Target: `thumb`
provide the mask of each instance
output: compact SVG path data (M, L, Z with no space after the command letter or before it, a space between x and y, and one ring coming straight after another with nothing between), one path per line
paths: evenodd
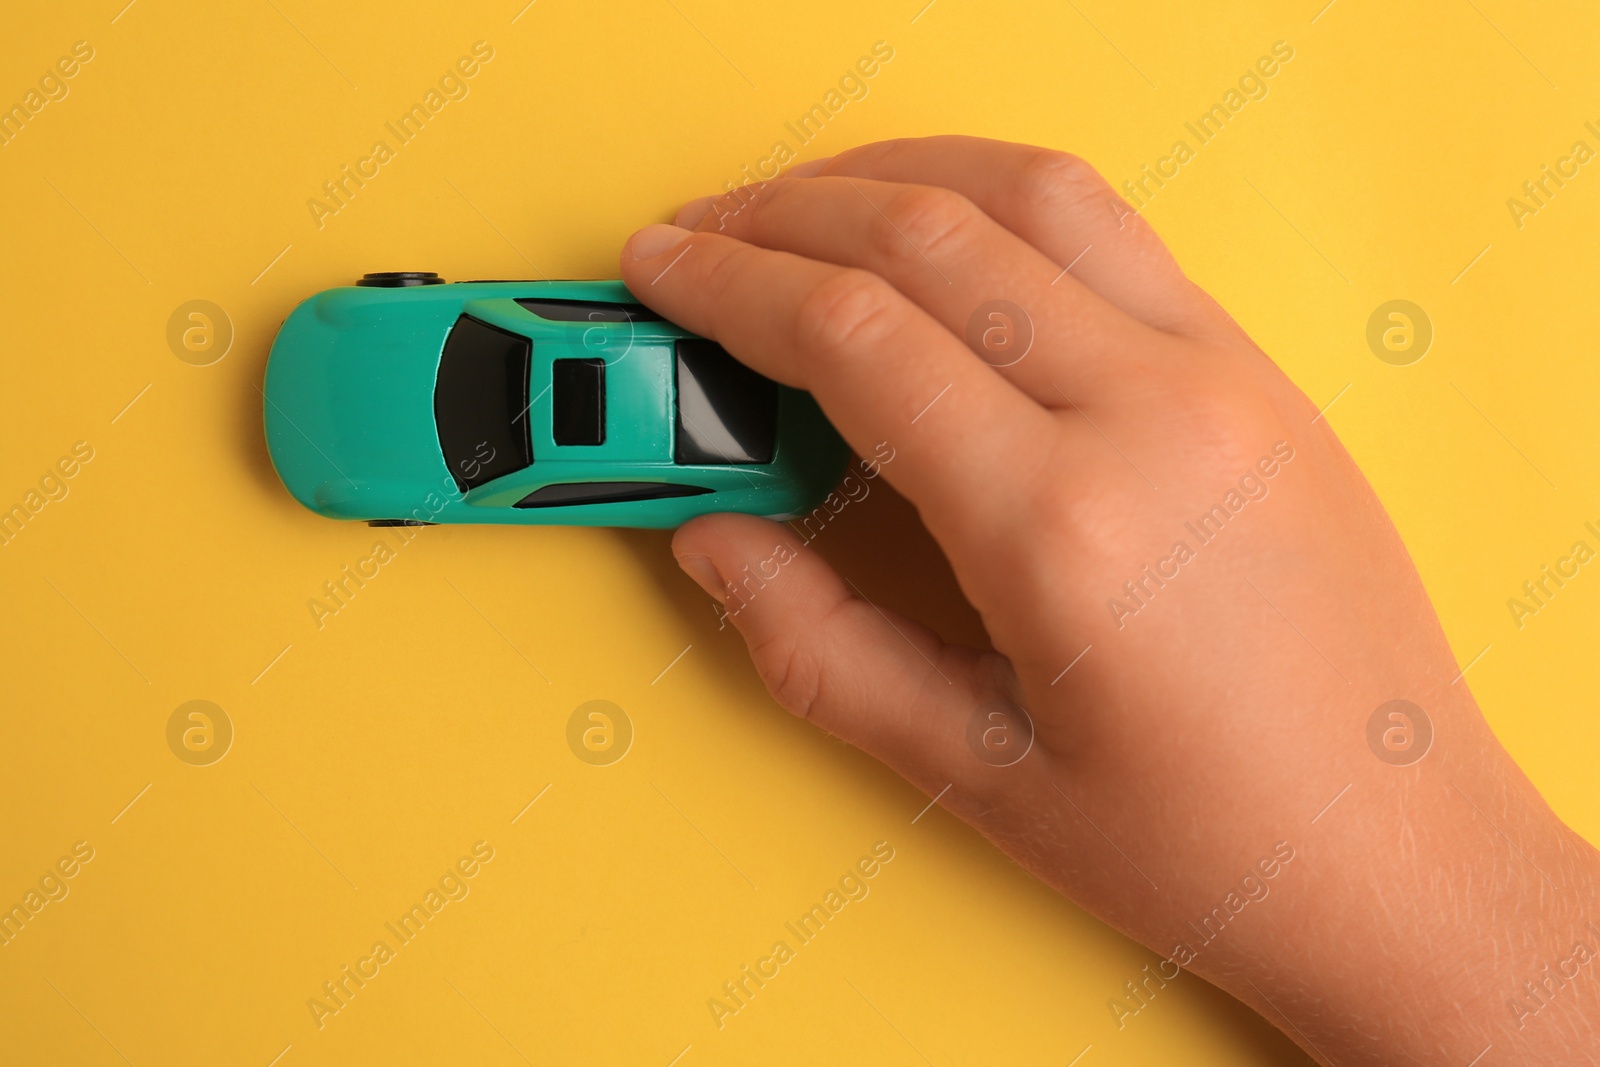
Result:
M973 717L996 702L1014 699L1015 680L1004 657L944 642L929 628L871 603L783 525L746 515L720 514L697 518L679 529L673 540L673 552L683 570L726 609L727 615L745 639L755 666L775 700L788 710L882 760L930 794L965 783L994 769L972 751L968 736Z

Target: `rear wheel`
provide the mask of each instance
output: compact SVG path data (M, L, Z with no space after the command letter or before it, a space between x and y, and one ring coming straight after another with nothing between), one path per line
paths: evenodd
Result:
M377 272L365 274L356 284L363 287L405 287L444 284L444 280L436 272Z

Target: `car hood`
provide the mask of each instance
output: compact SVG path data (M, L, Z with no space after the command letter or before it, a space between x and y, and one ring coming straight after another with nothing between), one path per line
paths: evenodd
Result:
M322 513L347 518L406 518L455 491L439 445L433 409L433 392L443 343L462 306L458 295L439 285L423 291L348 287L325 291L303 302L286 318L269 355L263 392L266 437L273 464L287 488L303 504Z

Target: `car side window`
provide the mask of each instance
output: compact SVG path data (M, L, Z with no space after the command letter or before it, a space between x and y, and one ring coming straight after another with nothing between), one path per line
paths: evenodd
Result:
M533 508L617 503L701 495L712 492L708 487L658 482L620 481L616 482L579 482L547 485L529 494L513 506L520 508Z
M533 314L548 321L569 322L622 322L661 321L661 317L644 306L636 303L618 303L599 301L532 298L520 298L515 302Z

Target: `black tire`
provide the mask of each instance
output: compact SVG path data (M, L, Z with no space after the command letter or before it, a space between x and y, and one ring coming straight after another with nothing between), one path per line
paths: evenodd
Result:
M378 272L365 274L356 284L363 287L383 287L392 288L444 284L444 280L436 272Z
M393 527L420 527L438 525L430 522L406 519L368 519L366 524L370 527L384 528Z

